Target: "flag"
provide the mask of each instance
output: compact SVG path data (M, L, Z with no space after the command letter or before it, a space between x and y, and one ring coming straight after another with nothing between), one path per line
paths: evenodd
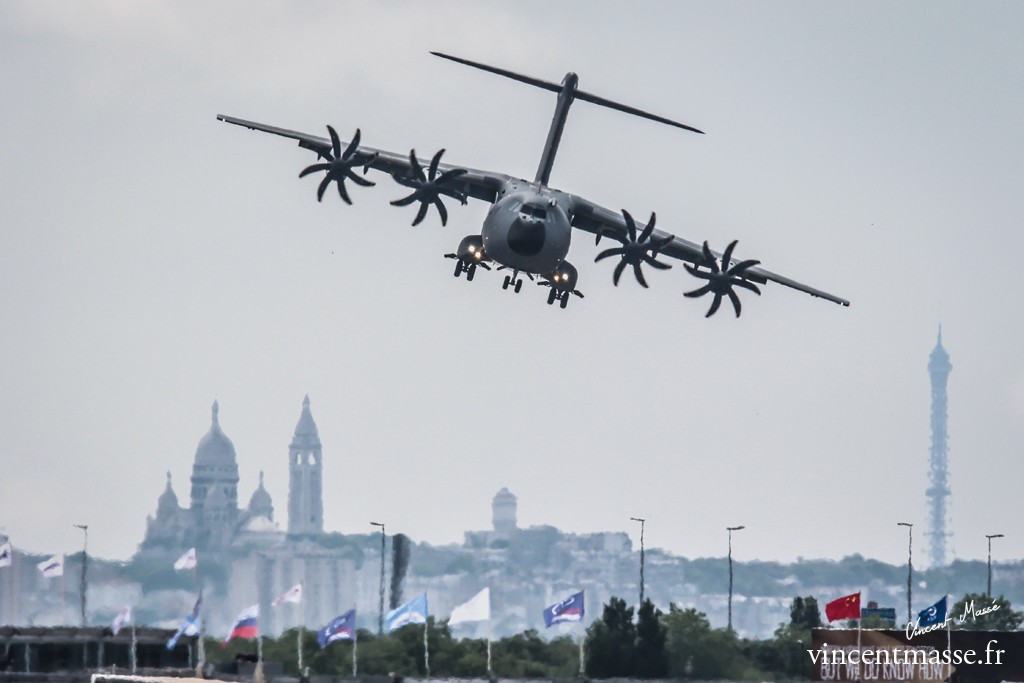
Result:
M0 567L11 566L13 554L12 546L10 541L0 545Z
M584 592L580 591L564 600L548 607L543 612L543 616L546 626L549 627L556 623L569 622L578 622L582 621L584 614Z
M302 603L302 583L301 583L294 586L275 600L272 604L275 607L279 606L284 603Z
M337 617L327 624L324 628L317 632L317 639L321 649L325 648L328 644L338 640L354 640L355 636L355 626L356 610L352 609L342 615Z
M112 624L112 633L116 636L119 632L131 619L131 606L124 606L116 616Z
M201 590L196 602L190 615L187 616L177 631L167 643L167 650L173 650L182 635L189 636L194 636L200 633L200 612L202 600Z
M177 570L191 569L195 568L197 564L196 549L193 547L184 553L174 564L174 569Z
M449 625L457 624L466 622L485 621L490 619L490 610L489 587L485 587L469 600L455 607L452 611L449 621Z
M829 622L835 621L841 619L860 619L861 615L860 601L861 593L857 593L842 597L826 604L825 608L826 616Z
M258 627L258 623L259 605L257 604L246 608L241 611L236 618L227 637L223 642L225 644L235 638L255 639L259 634Z
M64 560L63 556L54 556L49 559L42 562L38 563L37 567L41 572L43 576L48 578L62 576L64 569Z
M948 594L928 608L919 613L919 626L924 627L945 622L947 613L947 606Z
M385 617L386 625L386 631L389 633L399 628L408 624L419 624L426 623L428 611L427 594L423 593L410 601L389 612Z

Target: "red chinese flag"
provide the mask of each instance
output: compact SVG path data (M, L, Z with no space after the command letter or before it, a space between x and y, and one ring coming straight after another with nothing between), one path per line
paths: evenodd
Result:
M860 592L839 598L826 604L825 609L826 616L829 622L841 619L860 619L861 614L860 607Z

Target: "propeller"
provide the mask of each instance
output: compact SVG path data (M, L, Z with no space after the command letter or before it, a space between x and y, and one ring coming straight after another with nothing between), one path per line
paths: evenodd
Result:
M413 150L409 154L410 167L405 177L395 176L396 181L414 190L411 194L403 198L389 202L395 206L405 206L420 201L420 207L412 223L413 226L417 225L424 219L431 204L437 207L443 225L446 225L448 215L446 208L440 198L441 192L456 197L464 206L468 201L463 193L452 190L445 191L444 186L453 179L467 173L466 169L450 169L438 175L438 166L445 150L441 149L435 154L430 163L426 175Z
M638 282L644 287L649 287L642 274L641 264L646 263L655 268L663 270L671 268L671 265L655 260L660 250L675 238L671 235L652 239L656 216L653 211L650 220L638 238L635 221L628 211L623 209L622 213L626 223L629 238L622 240L623 246L604 250L595 258L595 262L614 255L618 255L622 258L614 270L613 282L617 287L621 275L627 265L632 265L634 274ZM602 237L600 230L597 235L597 242Z
M300 178L319 171L326 171L326 175L322 180L317 191L318 201L322 201L322 197L332 181L336 181L339 195L346 204L352 204L345 185L346 178L350 179L357 184L363 186L374 186L374 182L367 180L355 174L352 169L359 166L364 166L364 170L376 159L377 154L358 153L358 149L361 133L358 127L349 145L342 152L339 138L333 127L329 125L327 127L332 143L331 151L317 153L326 161L309 166L299 173Z
M688 264L683 264L687 271L696 277L709 281L705 285L696 290L684 293L684 296L694 298L713 293L714 299L705 317L710 317L719 309L723 296L728 296L735 310L736 317L740 317L742 305L733 287L739 286L760 295L760 290L756 285L744 279L743 275L749 268L759 264L759 260L746 260L730 266L731 255L738 241L734 240L728 246L722 256L720 269L706 241L703 245L704 262L698 265L706 265L711 269L706 272Z

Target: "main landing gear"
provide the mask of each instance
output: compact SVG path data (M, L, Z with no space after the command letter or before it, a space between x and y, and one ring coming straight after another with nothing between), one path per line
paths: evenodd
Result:
M454 277L459 278L465 272L467 281L473 281L478 265L488 271L492 267L485 262L489 260L486 255L483 248L482 239L479 235L469 235L461 241L456 253L445 254L445 257L456 260L454 272Z
M553 286L548 282L540 282L539 285L552 287L546 300L549 306L558 300L560 308L565 309L568 304L570 295L574 294L582 299L584 295L577 290L571 290L563 289Z
M472 281L475 275L478 263L467 263L460 259L457 261L454 272L454 277L459 278L462 273L466 273L466 277L467 281ZM480 264L485 268L489 270L489 267L485 264Z

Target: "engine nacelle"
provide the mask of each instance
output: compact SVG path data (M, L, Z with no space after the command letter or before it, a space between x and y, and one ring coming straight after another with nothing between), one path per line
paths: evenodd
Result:
M554 271L546 276L551 284L552 288L560 292L571 292L575 291L578 278L578 271L572 264L567 261L563 261Z
M467 276L467 280L473 280L478 265L486 270L490 270L490 266L485 262L492 260L486 255L483 245L483 241L481 235L471 235L464 238L460 243L456 253L445 254L446 258L456 259L454 275L457 279L464 272Z
M484 249L482 236L478 235L469 235L462 240L459 245L456 253L456 257L467 265L491 260L486 254Z

